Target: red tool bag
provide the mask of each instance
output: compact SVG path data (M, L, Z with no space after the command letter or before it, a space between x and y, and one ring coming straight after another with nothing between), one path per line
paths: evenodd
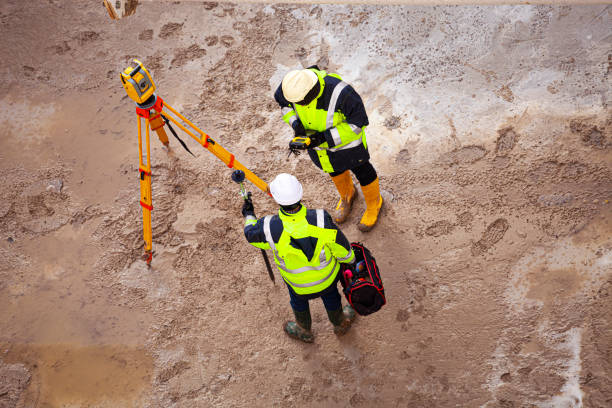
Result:
M386 303L383 285L375 258L371 254L369 250L361 243L350 243L355 255L355 270L346 269L342 274L341 282L346 299L357 313L361 315L368 315L377 311Z

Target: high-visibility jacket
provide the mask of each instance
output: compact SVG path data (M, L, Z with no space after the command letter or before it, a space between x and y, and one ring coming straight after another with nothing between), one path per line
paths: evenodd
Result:
M303 126L307 133L316 132L323 132L326 141L317 147L308 149L309 156L316 165L327 173L340 172L353 168L369 160L365 131L365 127L369 124L363 101L353 88L345 82L336 74L329 74L315 67L309 67L319 78L320 90L316 98L308 105L301 105L288 102L283 95L282 84L278 87L275 93L275 99L280 106L283 120L295 130Z
M324 290L336 282L336 278L340 269L340 263L350 263L354 261L354 254L350 245L344 234L339 230L328 213L322 209L308 210L303 206L296 214L289 214L279 210L278 215L269 215L258 220L253 216L246 216L244 232L248 242L259 248L272 250L277 267L285 282L299 295L315 294Z

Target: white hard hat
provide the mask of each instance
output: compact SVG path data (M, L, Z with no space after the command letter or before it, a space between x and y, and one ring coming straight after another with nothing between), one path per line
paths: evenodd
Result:
M311 69L305 69L301 70L294 70L287 73L282 82L282 91L287 101L295 103L303 100L308 93L318 81L317 75Z
M285 173L280 173L270 184L270 192L275 201L280 205L291 205L300 201L303 194L303 190L302 186L295 176Z

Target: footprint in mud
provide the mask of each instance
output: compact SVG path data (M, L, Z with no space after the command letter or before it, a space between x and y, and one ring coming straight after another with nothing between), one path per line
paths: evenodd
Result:
M52 47L51 48L56 54L61 55L62 55L71 50L71 47L69 46L67 41L63 41L63 43Z
M514 147L518 138L518 136L512 127L506 127L498 131L498 138L496 142L496 153L499 155L504 155L511 151Z
M52 207L48 206L45 202L44 194L38 194L40 195L28 196L27 200L28 213L34 217L47 217L52 215L56 212Z
M450 166L460 164L469 164L474 163L478 161L483 158L486 154L486 149L480 146L473 145L471 146L466 146L448 153L441 158L442 163Z
M315 6L314 8L310 10L309 15L310 17L315 16L317 19L321 17L323 11L321 7L319 6Z
M244 130L250 130L262 128L267 122L267 117L254 113L251 114L247 114L242 117L241 122Z
M180 361L175 363L172 367L162 370L157 377L157 381L160 383L165 383L171 379L179 375L183 372L190 368L189 362L184 361Z
M145 59L144 64L147 68L148 70L152 71L159 70L163 68L163 62L164 54L160 52L159 52L155 54L146 58Z
M204 2L202 4L205 10L211 10L217 7L218 5L218 3L216 2Z
M153 30L151 29L146 29L139 34L138 39L141 40L152 40L153 36Z
M25 66L25 65L21 68L23 68L23 75L28 78L34 78L36 69L30 66Z
M428 227L425 231L426 234L430 236L437 237L441 236L446 235L452 232L455 227L453 223L445 220L441 220L436 222Z
M182 30L183 24L184 23L168 23L163 26L162 27L159 34L159 38L166 39L172 37L178 36Z
M205 41L206 45L210 47L215 45L217 44L219 40L218 36L212 35L214 36L207 36L205 39Z
M82 31L77 34L76 39L81 46L86 44L86 43L94 41L100 39L100 34L94 31Z
M462 227L469 231L470 229L471 231L471 225L473 221L474 217L474 215L467 211L462 213L457 216L457 224Z
M543 181L541 180L556 178L557 175L562 166L558 162L554 161L545 161L547 162L540 163L533 169L528 171L527 176L533 181Z
M401 125L401 118L398 116L390 116L390 117L384 120L383 125L389 130L398 129Z
M595 125L583 120L577 119L570 121L570 130L574 133L580 134L583 143L592 147L599 149L609 148L612 143L608 143L606 132Z
M171 67L179 67L189 62L202 57L206 55L206 49L200 48L197 44L193 44L187 48L178 49L173 58L171 62Z
M396 320L399 322L404 322L408 320L410 316L410 312L408 310L404 309L399 309L396 316Z
M508 221L503 218L499 218L489 225L483 234L480 240L476 242L472 245L471 252L473 256L477 256L482 254L502 239L509 227Z
M232 46L235 42L234 38L233 37L228 35L225 35L220 37L220 41L222 45L228 48Z
M399 151L399 152L396 156L396 162L403 164L408 164L411 160L411 155L409 150L407 149L403 149Z

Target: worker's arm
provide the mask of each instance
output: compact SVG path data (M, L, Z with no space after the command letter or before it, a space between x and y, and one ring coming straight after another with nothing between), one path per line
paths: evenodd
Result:
M285 98L282 91L282 83L277 89L274 96L276 101L281 108L282 119L288 124L292 127L296 136L305 136L306 132L304 127L292 106Z
M341 230L337 227L329 213L326 211L324 211L324 225L326 229L332 229L336 230L336 237L335 241L329 244L332 254L339 262L344 263L353 263L355 258L354 252L352 250L350 243L346 237Z
M258 248L265 249L270 249L270 246L266 240L264 230L263 224L264 218L257 220L254 215L246 215L245 220L244 233L247 240L250 244Z
M357 140L357 136L361 134L363 128L369 124L368 119L362 99L352 87L352 86L340 81L336 86L344 86L338 97L334 111L339 111L347 118L342 122L322 132L328 145L328 148L343 145L352 141Z

